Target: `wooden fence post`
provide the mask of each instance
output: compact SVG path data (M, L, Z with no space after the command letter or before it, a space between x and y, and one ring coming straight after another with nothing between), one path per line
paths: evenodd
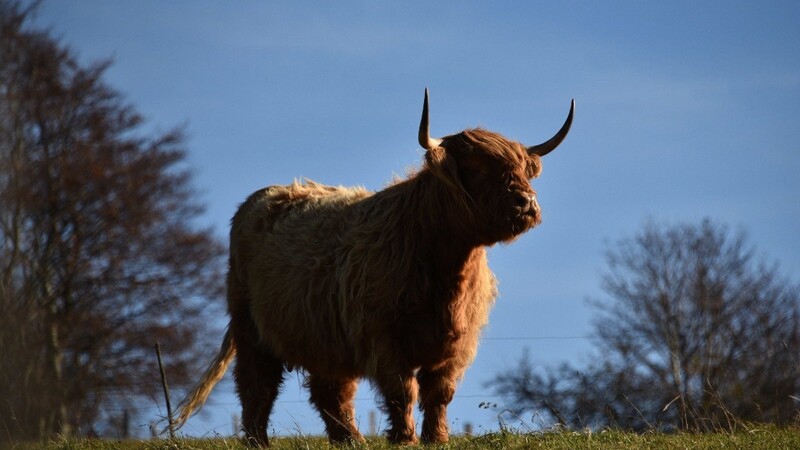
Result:
M157 355L161 378L163 388L166 402L168 421L168 427L170 439L175 440L173 417L168 386L165 373L163 366L160 348L160 344L157 342L155 346Z

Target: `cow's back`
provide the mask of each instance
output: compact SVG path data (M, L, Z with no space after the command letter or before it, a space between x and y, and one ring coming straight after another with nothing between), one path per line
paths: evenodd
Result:
M337 259L342 253L342 237L348 230L348 219L355 204L373 194L362 188L333 187L307 181L285 186L272 186L256 192L249 197L234 216L231 231L231 272L229 282L237 283L248 292L245 296L251 316L259 329L262 341L289 364L312 368L317 365L326 370L336 366L341 367L354 366L353 362L342 361L341 357L352 353L339 324L339 308L337 304ZM334 362L325 360L335 356Z

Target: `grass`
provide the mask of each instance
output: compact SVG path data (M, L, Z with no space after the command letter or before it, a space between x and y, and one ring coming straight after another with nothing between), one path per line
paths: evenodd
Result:
M529 433L501 432L472 437L457 436L452 438L449 444L418 447L431 450L462 449L487 449L492 450L511 449L586 450L697 449L701 450L722 449L762 449L767 450L800 449L800 429L752 425L732 433L723 432L711 433L648 433L638 434L613 430L594 432L587 431L579 432L566 431ZM247 449L238 438L220 438L211 439L192 439L129 441L122 442L101 440L59 439L43 445L29 444L20 444L10 447L17 450L39 449L54 450L241 450ZM402 448L390 445L383 438L371 438L364 444L354 446L332 447L323 437L281 437L273 439L271 448L281 450L305 449L309 450L349 448L371 450L384 450Z

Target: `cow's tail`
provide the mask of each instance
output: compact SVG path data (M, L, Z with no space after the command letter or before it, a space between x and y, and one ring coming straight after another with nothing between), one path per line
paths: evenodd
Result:
M205 372L202 378L194 388L186 396L181 402L179 406L179 413L173 424L176 429L180 428L191 416L201 408L209 396L213 388L223 377L228 367L236 354L236 348L230 332L230 328L228 326L219 351L214 359Z

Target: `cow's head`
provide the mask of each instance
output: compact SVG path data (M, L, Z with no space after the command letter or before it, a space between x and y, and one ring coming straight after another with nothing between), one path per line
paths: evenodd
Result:
M567 135L572 123L575 104L573 99L566 122L554 136L542 144L529 146L510 140L496 133L481 129L472 129L438 139L429 136L428 92L426 88L419 134L420 145L426 149L426 165L437 178L464 194L471 216L463 219L471 221L478 239L483 244L491 244L501 241L509 241L539 223L542 215L534 192L529 181L541 174L541 158L557 147Z

